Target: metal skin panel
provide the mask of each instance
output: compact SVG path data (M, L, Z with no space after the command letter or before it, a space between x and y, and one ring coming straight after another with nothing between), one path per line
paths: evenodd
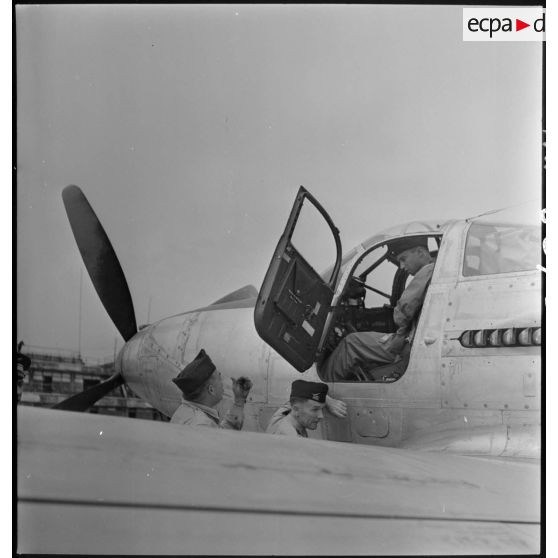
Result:
M514 327L541 326L541 281L539 272L523 272L516 274L506 274L501 277L492 276L488 278L479 278L462 280L454 290L450 291L449 308L447 312L446 332L453 337L458 337L463 330Z
M425 554L498 554L535 553L539 552L540 506L538 495L540 472L538 465L419 452L259 434L189 427L123 418L20 407L18 411L18 553L67 553L207 554L224 550L226 554L271 553L282 540L284 553L311 549L310 553L327 554L342 548L342 554L407 554L419 551Z
M540 408L540 362L537 358L525 355L515 356L492 356L488 357L472 356L465 358L444 359L442 366L442 407L469 409L530 410L538 412ZM530 380L526 387L526 379Z
M408 449L419 449L423 451L450 453L462 455L502 457L529 460L536 464L539 463L540 449L540 426L534 425L520 425L492 424L490 426L476 427L465 429L459 428L455 430L435 430L431 432L426 432L421 436L415 436L410 440L403 443L400 447ZM463 417L468 420L472 417L468 414Z
M357 435L363 437L384 438L388 436L390 428L389 417L390 419L390 414L383 409L374 409L366 408L355 410L352 415L352 421Z
M421 448L430 449L429 445L421 441L426 437L438 432L451 433L454 438L466 434L467 430L488 426L494 426L498 429L502 424L502 412L491 410L473 411L468 409L467 411L443 408L435 411L431 409L408 409L405 414L406 419L404 425L402 446L406 447L411 445L417 449Z
M444 344L442 354L442 407L469 409L484 409L526 411L526 424L540 424L541 346L491 347L463 347L458 339L464 331L495 328L530 327L541 325L541 294L540 276L539 272L521 272L463 279L450 291L444 335Z
M455 283L459 275L462 263L464 244L464 232L468 227L468 223L462 220L450 222L445 229L437 260L437 268L433 277L433 281L440 283Z

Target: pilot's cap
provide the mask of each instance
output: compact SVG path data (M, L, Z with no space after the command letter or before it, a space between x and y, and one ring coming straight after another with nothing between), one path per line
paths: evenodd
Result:
M318 382L310 382L302 380L297 380L292 383L290 397L295 398L306 399L316 401L321 403L325 403L326 397L328 390L328 385Z
M179 388L185 394L191 393L201 386L205 382L206 382L215 370L216 368L209 356L208 356L203 348L198 354L195 359L191 362L172 380Z
M428 250L427 237L410 237L406 238L402 238L394 240L389 243L389 255L395 258L402 253L407 250L417 247L423 247Z

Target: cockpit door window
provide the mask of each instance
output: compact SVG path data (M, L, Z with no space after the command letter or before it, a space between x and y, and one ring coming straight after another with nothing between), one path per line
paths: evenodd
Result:
M301 186L292 209L286 226L276 248L258 296L254 316L256 329L261 338L272 347L301 373L311 367L314 362L319 343L330 308L341 264L342 254L339 233L328 214L319 203L306 189ZM335 260L330 277L323 279L293 243L293 235L297 238L295 231L305 201L317 211L331 233L332 253Z

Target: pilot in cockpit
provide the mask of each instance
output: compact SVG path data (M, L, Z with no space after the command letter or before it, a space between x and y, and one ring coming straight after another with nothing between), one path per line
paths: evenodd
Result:
M410 342L409 338L416 320L419 315L434 268L434 261L428 249L427 237L413 237L399 239L391 243L389 249L391 254L398 262L400 267L414 277L402 294L393 311L393 319L398 329L393 333L385 333L374 331L360 331L346 335L320 367L320 377L326 381L344 381L350 379L366 377L366 370L394 362L404 350L406 344Z

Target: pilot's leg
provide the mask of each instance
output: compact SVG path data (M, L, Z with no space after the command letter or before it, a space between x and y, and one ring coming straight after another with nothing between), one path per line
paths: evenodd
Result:
M341 381L350 378L355 367L361 367L365 368L393 362L397 356L385 349L390 336L384 333L369 331L371 332L357 332L346 335L320 368L321 376L325 381Z

